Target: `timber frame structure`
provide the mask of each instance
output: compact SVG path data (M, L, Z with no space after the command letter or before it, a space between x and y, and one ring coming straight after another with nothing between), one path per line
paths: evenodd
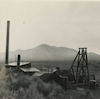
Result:
M72 74L73 74L75 83L77 84L88 85L89 83L89 74L88 63L87 52L87 48L79 48L79 50L74 60L70 69Z

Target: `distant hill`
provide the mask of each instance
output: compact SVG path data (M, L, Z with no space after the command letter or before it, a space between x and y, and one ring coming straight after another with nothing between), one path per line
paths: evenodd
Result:
M46 44L42 44L34 48L26 50L19 50L12 52L10 52L9 59L10 57L10 61L14 61L18 58L16 56L19 54L21 54L22 58L22 60L33 61L64 61L73 60L77 53L77 51L71 48L62 47L50 46ZM93 53L88 53L88 59L91 60L100 60L100 55ZM4 61L4 57L5 55L4 53L0 53L0 61Z

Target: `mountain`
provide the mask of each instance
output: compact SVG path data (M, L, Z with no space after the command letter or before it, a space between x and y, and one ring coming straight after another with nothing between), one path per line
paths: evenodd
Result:
M10 52L9 59L10 57L10 61L14 61L18 58L16 56L19 54L21 54L22 60L29 61L64 61L73 60L77 53L77 51L71 48L62 47L50 46L46 44L42 44L34 48L26 50L19 50L12 52ZM93 53L88 53L89 59L90 60L100 60L100 55ZM0 61L4 61L4 55L5 57L4 53L0 53Z

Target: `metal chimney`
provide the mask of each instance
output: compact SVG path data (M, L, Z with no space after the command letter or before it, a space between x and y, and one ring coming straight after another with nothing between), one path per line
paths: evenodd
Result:
M8 64L9 62L9 31L10 25L10 21L7 21L7 30L6 43L6 51L5 60L5 64Z
M21 57L20 54L18 54L17 59L17 66L20 66Z

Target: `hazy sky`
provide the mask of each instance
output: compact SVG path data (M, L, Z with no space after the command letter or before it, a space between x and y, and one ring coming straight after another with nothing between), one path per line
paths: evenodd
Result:
M90 2L92 1L87 2L83 0L84 1L79 2L77 1L73 1L69 2L65 0L8 0L0 0L0 52L5 51L5 47L6 29L6 21L9 20L11 21L10 34L10 50L23 49L27 49L32 48L40 44L44 43L56 46L63 46L72 48L76 49L79 47L88 47L88 51L96 52L100 54L100 2L94 1L96 2Z

